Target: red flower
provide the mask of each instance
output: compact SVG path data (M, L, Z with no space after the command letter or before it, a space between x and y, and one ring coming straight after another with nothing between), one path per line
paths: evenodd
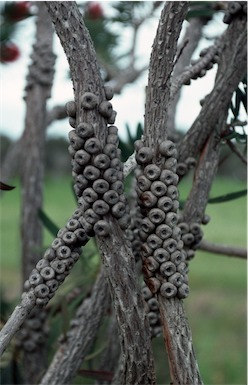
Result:
M103 10L101 5L97 2L90 2L89 4L88 2L86 13L88 18L94 20L96 20L103 17Z
M0 62L5 63L13 62L17 60L18 59L20 55L20 51L18 47L13 43L12 42L8 42L8 43L0 45Z

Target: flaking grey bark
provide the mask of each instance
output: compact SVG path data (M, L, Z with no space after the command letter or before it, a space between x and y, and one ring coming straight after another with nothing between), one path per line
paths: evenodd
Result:
M124 235L120 229L117 221L110 219L111 233L109 237L97 239L99 249L106 272L118 324L121 343L123 362L123 368L119 382L121 384L155 384L155 379L153 358L151 350L151 343L149 325L144 308L144 304L138 284L134 258L126 243ZM93 123L96 135L101 142L105 144L106 134L106 124L97 109L86 111L81 109L80 102L80 97L85 91L93 92L98 98L99 102L104 101L104 91L98 65L96 61L96 56L91 39L83 23L81 15L75 2L45 2L54 23L56 30L69 62L72 78L77 109L77 124L81 122L88 122Z

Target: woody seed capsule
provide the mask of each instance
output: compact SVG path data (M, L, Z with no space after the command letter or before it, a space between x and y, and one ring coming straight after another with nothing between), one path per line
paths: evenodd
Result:
M87 110L91 110L95 108L98 103L98 97L94 94L90 92L86 92L82 95L81 100L81 104L83 108Z
M100 152L101 150L101 143L98 138L93 137L88 139L87 139L84 145L84 149L90 154L96 154Z
M161 295L166 298L170 298L175 297L177 293L177 289L176 286L169 282L168 282L161 284L160 291Z
M99 113L105 118L110 118L112 114L113 110L112 104L108 101L104 101L100 103L99 108Z
M93 228L96 235L101 236L108 236L110 232L110 227L107 221L105 220L100 220L95 223Z
M161 142L159 146L159 150L161 154L162 155L166 157L176 157L177 155L177 151L175 147L175 144L171 141L167 140L162 142Z
M143 147L138 150L138 151L135 155L137 163L140 164L149 163L152 159L153 155L153 151L148 147Z
M69 247L67 246L62 246L57 249L56 253L58 257L58 258L63 259L69 258L70 256L71 251Z
M166 250L162 248L159 248L155 250L153 254L154 259L160 264L164 262L166 262L170 259L170 255Z
M159 169L161 168L154 164L149 164L144 168L144 172L145 176L150 180L153 181L159 178L161 170Z
M100 170L94 166L93 165L89 165L87 166L86 166L83 172L83 174L87 180L93 181L99 178L100 174Z
M159 181L154 181L151 185L151 191L156 197L160 197L164 196L167 190L167 188L165 184L163 182ZM173 186L168 186L171 187Z
M102 154L98 154L93 160L93 165L99 169L107 169L109 167L110 163L110 159L106 154L100 153Z
M65 108L66 106L66 111L67 115L73 118L77 117L76 116L76 103L74 101L70 101L66 103Z

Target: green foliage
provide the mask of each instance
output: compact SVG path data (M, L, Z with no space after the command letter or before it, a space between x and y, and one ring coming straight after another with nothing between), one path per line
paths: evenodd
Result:
M136 129L135 133L132 135L130 127L127 123L126 126L127 136L127 140L125 141L120 139L119 142L119 148L121 149L122 155L122 160L123 162L127 160L129 156L130 156L133 154L134 150L134 142L139 139L140 139L143 133L143 128L141 123L138 123Z
M209 20L212 18L216 11L216 6L215 8L214 2L204 1L193 1L189 2L189 8L186 19L189 20L192 18L196 17L200 18L199 17Z
M227 194L213 198L210 198L208 201L208 203L214 204L218 203L222 203L233 200L240 198L247 195L247 189L243 190Z

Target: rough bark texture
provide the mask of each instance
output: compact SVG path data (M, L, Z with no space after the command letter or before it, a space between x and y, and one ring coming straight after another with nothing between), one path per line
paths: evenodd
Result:
M120 229L117 221L110 219L111 227L111 235L105 239L98 238L99 248L106 271L117 319L121 341L123 361L123 369L119 380L119 384L155 384L154 368L148 320L145 313L143 300L139 289L135 266L135 261L130 249L127 247L126 240L123 233ZM86 111L80 107L80 97L84 92L91 91L97 96L100 103L104 98L104 92L96 57L90 37L85 27L75 2L46 2L56 30L69 62L72 78L77 108L77 124L81 122L90 122L94 124L96 136L104 143L106 136L106 124L97 109Z
M233 93L236 89L239 83L245 76L247 65L247 46L246 42L247 36L246 18L244 14L242 18L236 18L229 26L222 41L223 47L221 54L215 85L211 93L206 97L200 113L191 127L182 140L179 147L179 161L182 162L189 156L196 156L203 146L209 135L216 128L222 129L219 123L219 112L224 110L227 111Z
M39 385L48 385L67 384L71 382L82 364L85 357L89 352L95 339L104 311L108 302L108 287L103 270L99 275L93 288L91 296L85 299L82 304L78 309L75 317L71 322L71 326L66 336L66 339L61 343L59 348L53 359L51 364L48 370L42 379Z
M23 281L25 281L41 257L43 240L42 234L43 232L42 225L39 219L38 210L42 207L43 193L44 154L46 119L46 102L49 97L53 81L54 67L55 57L52 50L53 34L52 22L49 19L45 5L41 2L37 2L38 10L36 36L36 41L33 48L32 59L27 78L26 93L26 109L25 128L21 142L22 146L21 169L21 193L22 197L21 224L22 262L23 277ZM36 383L38 374L45 366L46 357L45 350L45 324L43 317L42 328L40 331L40 342L43 338L43 342L36 344L36 348L31 352L25 348L25 344L21 344L23 352L23 364L24 368L23 375L26 383ZM45 317L45 310L40 310L40 312L35 313L35 317L42 317L42 311ZM29 328L25 323L24 328Z

